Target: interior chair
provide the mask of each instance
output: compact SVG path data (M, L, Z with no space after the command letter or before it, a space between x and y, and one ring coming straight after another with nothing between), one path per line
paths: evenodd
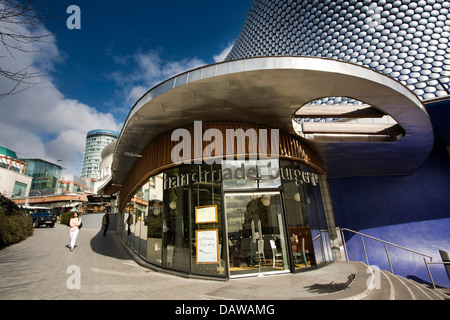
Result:
M270 240L270 244L272 249L273 257L273 268L275 268L276 263L280 262L283 263L282 257L282 253L278 253L277 250L276 245L274 240Z
M257 256L257 260L258 258L260 262L261 260L260 261L261 257L264 261L265 263L266 261L264 251L264 240L258 240L258 245Z
M304 263L305 267L308 267L308 264L305 252L305 240L303 237L301 240L302 245L301 250L301 252L293 252L294 259L295 263Z

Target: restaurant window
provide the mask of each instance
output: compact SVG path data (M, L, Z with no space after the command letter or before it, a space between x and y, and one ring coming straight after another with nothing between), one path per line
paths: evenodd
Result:
M147 229L148 233L147 242L147 261L161 267L162 261L162 241L163 219L164 208L163 207L163 192L162 185L163 173L150 178L149 183L150 188L148 193L149 203L147 221Z
M190 255L189 214L189 189L188 185L177 184L178 178L186 175L189 171L189 166L182 166L167 170L163 174L163 201L164 205L163 232L163 240L162 267L185 272L190 272L190 263L189 259Z
M13 187L12 197L25 197L26 195L27 184L17 181L15 181L14 188Z
M201 172L205 179L191 185L191 267L192 273L206 275L221 276L225 277L226 273L224 255L222 213L222 183L218 178L221 170L221 166L217 164L201 164L203 165L191 166L191 173L197 172Z
M144 257L146 256L147 240L147 227L148 201L145 197L144 191L148 188L149 183L146 183L135 193L126 206L123 218L124 228L122 231L122 237L128 245L131 248L140 255Z
M313 172L307 167L297 162L282 160L280 162L280 175L282 179L285 204L290 243L292 249L291 258L294 263L296 271L314 266L316 265L315 248L313 241L313 231L318 229L317 222L317 214L315 206L316 199L313 197L318 196L320 201L320 194L312 194L315 187L319 192L318 179L318 175Z

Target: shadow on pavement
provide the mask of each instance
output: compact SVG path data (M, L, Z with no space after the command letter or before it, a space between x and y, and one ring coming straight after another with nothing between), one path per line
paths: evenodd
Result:
M115 233L115 231L108 232L106 236L103 236L103 229L100 229L96 235L91 239L90 244L91 248L94 252L105 256L109 256L118 259L129 260L130 256L129 254L120 242Z
M305 286L307 287L309 292L310 291L315 293L326 294L337 292L346 289L354 280L356 276L357 275L349 275L347 281L342 283L337 283L333 281L331 281L328 283L317 283L313 285L309 286Z

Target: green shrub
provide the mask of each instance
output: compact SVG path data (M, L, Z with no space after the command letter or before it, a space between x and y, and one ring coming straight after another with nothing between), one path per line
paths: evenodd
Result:
M61 216L60 220L60 224L69 226L70 222L70 220L73 216L73 212L64 212L66 213L62 213Z
M12 201L0 194L0 248L2 248L12 244L17 243L25 239L33 234L34 230L32 224L32 219Z
M9 215L2 209L0 209L0 248L3 248L9 245L17 243L33 235L34 230L32 224L32 219L23 212L16 214Z

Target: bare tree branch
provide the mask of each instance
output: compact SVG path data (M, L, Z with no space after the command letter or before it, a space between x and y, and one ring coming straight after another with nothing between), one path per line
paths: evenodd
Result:
M0 3L0 45L5 48L6 56L0 56L0 58L10 58L15 59L16 53L30 53L39 51L33 44L39 42L45 42L45 39L53 35L48 33L42 34L31 31L39 28L37 27L45 21L53 17L49 12L41 8L31 7L31 0L22 1L18 0L2 0ZM6 92L0 92L0 98L5 96L19 93L38 84L37 79L43 76L42 72L33 71L30 66L16 70L8 70L4 64L0 66L0 76L10 80L12 84L10 89L0 89Z

